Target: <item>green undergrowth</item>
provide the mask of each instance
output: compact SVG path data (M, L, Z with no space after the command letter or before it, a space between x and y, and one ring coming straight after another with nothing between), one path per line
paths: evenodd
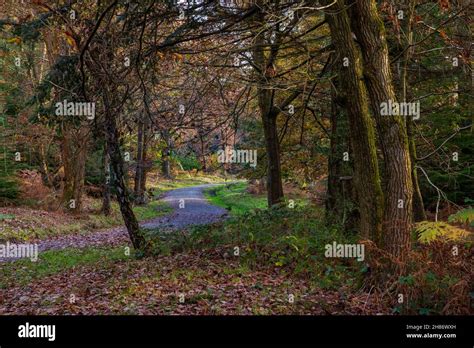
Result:
M266 195L255 195L248 192L248 186L247 182L235 182L210 188L204 192L207 199L213 204L227 209L232 216L241 216L255 209L266 209L268 205ZM287 206L303 206L308 204L308 199L302 199L298 197L298 198L292 200L286 199L284 204Z
M117 202L112 202L112 213L108 216L98 213L89 213L75 217L66 215L54 219L55 215L49 216L44 216L36 214L32 210L31 214L24 214L17 216L11 214L4 216L0 219L0 241L10 241L21 242L39 239L46 239L51 237L76 233L88 233L95 230L118 226L123 224L123 220ZM168 214L173 210L167 203L159 201L152 201L146 205L133 207L136 216L139 221L144 221ZM96 209L99 209L99 202Z
M130 253L124 247L110 248L104 248L93 247L81 249L71 248L60 250L51 250L39 253L38 261L32 261L29 259L22 259L11 262L4 262L0 264L0 289L13 285L26 285L37 279L45 277L71 269L78 266L85 265L99 264L104 267L111 263L130 259Z
M148 236L157 254L171 254L177 252L185 252L191 250L201 250L204 254L219 251L223 257L238 258L243 266L253 268L270 267L299 276L308 278L322 287L336 289L343 285L350 286L357 285L360 277L366 270L363 262L359 262L354 259L325 258L325 245L334 243L350 244L358 242L356 236L343 234L337 226L327 227L324 222L323 212L320 208L313 206L296 207L292 209L285 206L280 206L270 209L257 209L231 218L225 222L211 225L193 227L186 231L177 233L172 233L158 229L148 231Z
M205 196L212 204L228 209L231 215L242 215L254 209L263 209L267 207L267 199L265 195L253 195L247 192L247 182L239 182L225 185L222 185L205 190Z
M462 224L470 227L474 227L474 208L470 207L461 210L449 216L448 221L448 222Z
M183 173L172 179L168 180L168 179L159 178L156 180L150 180L149 185L150 190L153 194L153 197L157 198L162 194L170 190L182 188L199 185L207 184L226 183L225 179L218 176L208 175L202 175Z

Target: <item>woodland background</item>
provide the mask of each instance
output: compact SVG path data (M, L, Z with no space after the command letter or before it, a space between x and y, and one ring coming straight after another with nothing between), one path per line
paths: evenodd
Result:
M35 242L125 225L129 241L111 239L99 245L45 251L39 264L21 261L0 265L4 276L0 283L0 313L79 313L278 314L282 313L337 314L413 313L472 314L474 199L472 97L472 8L467 0L241 1L79 1L0 1L0 242ZM208 200L229 210L230 219L204 227L190 227L175 233L140 228L139 222L170 214L170 208L159 199L168 190L203 183L225 183L207 190ZM325 243L363 243L366 247L366 262L323 258ZM217 162L217 151L226 147L258 150L257 167ZM95 103L95 118L57 116L54 105L64 100ZM381 115L380 104L387 101L420 102L420 118ZM125 255L122 248L130 242L135 252ZM121 281L108 284L106 280L119 273ZM231 256L236 245L242 252L237 258ZM180 293L193 300L180 303ZM70 302L71 293L82 299Z

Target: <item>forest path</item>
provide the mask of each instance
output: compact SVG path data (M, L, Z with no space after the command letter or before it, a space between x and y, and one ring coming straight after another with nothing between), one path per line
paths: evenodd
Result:
M227 210L213 205L209 203L203 194L203 190L220 184L205 184L201 185L177 189L166 192L162 200L171 205L174 210L171 214L141 224L142 227L151 228L163 227L177 229L191 225L200 225L212 223L221 220L227 216Z
M204 184L202 185L193 186L171 190L166 192L161 199L171 205L174 211L165 216L158 217L154 219L141 223L140 226L148 229L161 227L173 230L192 225L201 225L219 221L227 217L227 210L213 205L208 202L204 196L203 191L207 188L222 184ZM130 240L125 226L120 226L86 233L59 236L54 238L37 241L38 248L38 252L43 252L49 250L59 250L69 248L85 248L85 247L106 245L111 246L118 246L129 242ZM0 258L0 262L5 261Z
M391 308L382 308L379 300L370 301L369 294L364 292L352 294L339 290L322 289L313 282L300 276L292 278L292 272L285 272L271 263L247 267L238 257L230 258L225 256L229 246L222 246L205 250L189 250L185 252L142 258L128 257L120 250L120 258L115 260L116 250L106 250L98 256L88 253L67 253L42 259L40 252L38 265L28 263L23 265L13 262L5 266L5 277L0 277L0 315L118 315L268 315L272 314L291 315L361 314L391 314ZM203 190L214 185L199 185L166 192L161 199L171 205L175 210L168 215L144 222L140 226L150 228L163 227L171 231L194 224L206 224L227 218L226 210L212 205L204 197ZM108 229L38 241L39 251L98 246L105 249L130 245L127 230L123 226ZM289 293L295 297L294 303L289 303ZM76 301L71 303L71 295L78 296ZM184 295L185 303L181 302L180 295ZM72 261L67 260L72 255Z

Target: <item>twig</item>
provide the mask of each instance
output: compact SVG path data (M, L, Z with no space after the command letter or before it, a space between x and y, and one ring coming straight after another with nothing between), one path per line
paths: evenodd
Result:
M470 124L470 125L459 128L458 127L455 133L454 133L450 136L444 141L443 141L441 145L439 146L433 151L429 154L423 157L418 159L418 160L422 160L426 159L435 153L445 145L443 144L445 144L462 130L464 130L472 127L473 125L474 124Z

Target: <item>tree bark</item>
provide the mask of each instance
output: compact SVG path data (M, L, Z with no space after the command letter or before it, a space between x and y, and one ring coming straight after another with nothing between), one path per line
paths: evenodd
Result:
M353 150L352 156L354 161L354 182L358 199L358 206L360 214L360 232L362 236L370 238L379 244L381 239L383 199L377 156L374 125L369 113L369 108L366 88L362 80L361 56L353 41L348 14L342 0L338 0L326 13L331 32L332 39L336 49L337 55L335 64L339 64L341 68L340 79L342 90L346 94L342 96L346 106L350 129L350 137Z
M416 159L417 157L415 140L413 132L413 120L407 117L406 123L409 146L411 166L411 176L413 184L413 221L417 222L426 220L427 218L424 206L423 198L421 193L416 165Z
M74 213L80 213L82 206L82 197L85 175L85 166L87 151L88 135L87 137L88 130L86 126L78 129L73 129L71 125L66 124L62 129L61 148L61 157L64 170L63 189L61 201L68 209Z
M262 122L263 120L268 165L267 170L267 195L268 205L271 206L282 202L284 197L281 174L280 153L277 125L277 119L276 115L266 115L262 112Z
M162 173L164 177L168 179L172 179L170 158L172 149L172 144L171 137L168 130L165 130L162 132L163 136L163 140L164 140L166 145L162 152Z
M342 224L345 230L357 228L360 222L352 207L355 202L354 197L352 197L353 187L353 169L350 161L344 161L344 152L351 153L350 148L349 129L347 113L339 104L337 88L340 83L333 80L333 87L331 93L331 125L330 152L328 158L328 175L326 205L326 219L329 224L335 221Z
M107 143L107 148L111 164L113 184L116 190L117 199L120 207L121 213L131 241L134 248L138 250L146 251L146 241L141 233L138 222L133 211L125 179L124 166L124 159L120 147L120 140L115 116L111 113L112 109L108 102L106 97L104 95L105 121L105 136Z
M409 148L411 165L411 174L413 185L413 219L417 222L422 221L427 219L422 195L420 190L416 166L417 155L415 138L413 126L414 126L413 118L407 117L406 122L407 135L409 144ZM407 21L404 38L402 42L409 48L413 42L413 27L415 11L415 4L416 0L406 0L407 16ZM413 48L406 49L402 47L405 51L403 58L403 67L400 78L401 92L401 97L402 101L406 102L408 93L408 64L412 54Z
M141 119L138 121L137 144L137 156L135 173L134 188L135 202L138 204L146 204L146 199L145 195L146 191L147 161L146 162L147 149L147 136L148 121ZM146 117L143 114L142 117Z
M126 182L125 162L121 148L122 140L119 131L119 118L124 107L129 90L127 85L124 91L116 85L116 81L112 77L110 72L105 69L114 66L113 62L115 57L111 45L99 45L90 47L87 55L90 59L86 60L87 67L90 72L90 79L88 83L95 87L95 91L100 91L102 104L101 102L99 114L101 117L95 121L100 127L106 142L108 156L110 161L111 178L111 182L110 186L114 188L121 213L125 225L131 242L135 250L139 251L145 254L149 252L148 245L144 236L141 231L136 217L132 209L129 192L129 188ZM104 42L108 42L108 38L107 33L104 33ZM116 3L112 3L107 9L113 9ZM86 100L89 98L84 94Z
M104 171L104 180L103 189L102 206L101 211L105 216L109 216L111 213L111 201L110 184L111 180L110 163L107 146L107 142L105 142L104 145L103 161Z
M396 257L403 259L410 247L410 239L412 223L412 213L413 187L411 173L411 164L407 134L403 118L399 115L387 116L381 114L381 105L390 101L397 102L396 98L392 78L384 25L380 17L374 0L356 0L351 8L352 12L352 27L361 46L364 60L364 76L369 93L379 135L380 143L384 157L385 171L387 178L384 213L384 240L386 249Z
M46 145L42 143L41 142L39 151L40 169L42 175L43 183L49 187L54 189L54 184L52 180L50 170L49 172L47 153L45 149Z
M264 130L266 148L267 162L267 194L268 206L270 207L283 201L284 197L281 174L280 151L279 140L277 126L277 119L278 113L273 106L272 99L272 95L274 92L269 86L270 76L267 76L267 62L265 57L264 48L265 44L262 32L255 32L255 41L253 49L253 58L255 69L255 73L257 84L258 104ZM256 15L256 19L258 24L262 25L265 20L263 13L260 10Z

